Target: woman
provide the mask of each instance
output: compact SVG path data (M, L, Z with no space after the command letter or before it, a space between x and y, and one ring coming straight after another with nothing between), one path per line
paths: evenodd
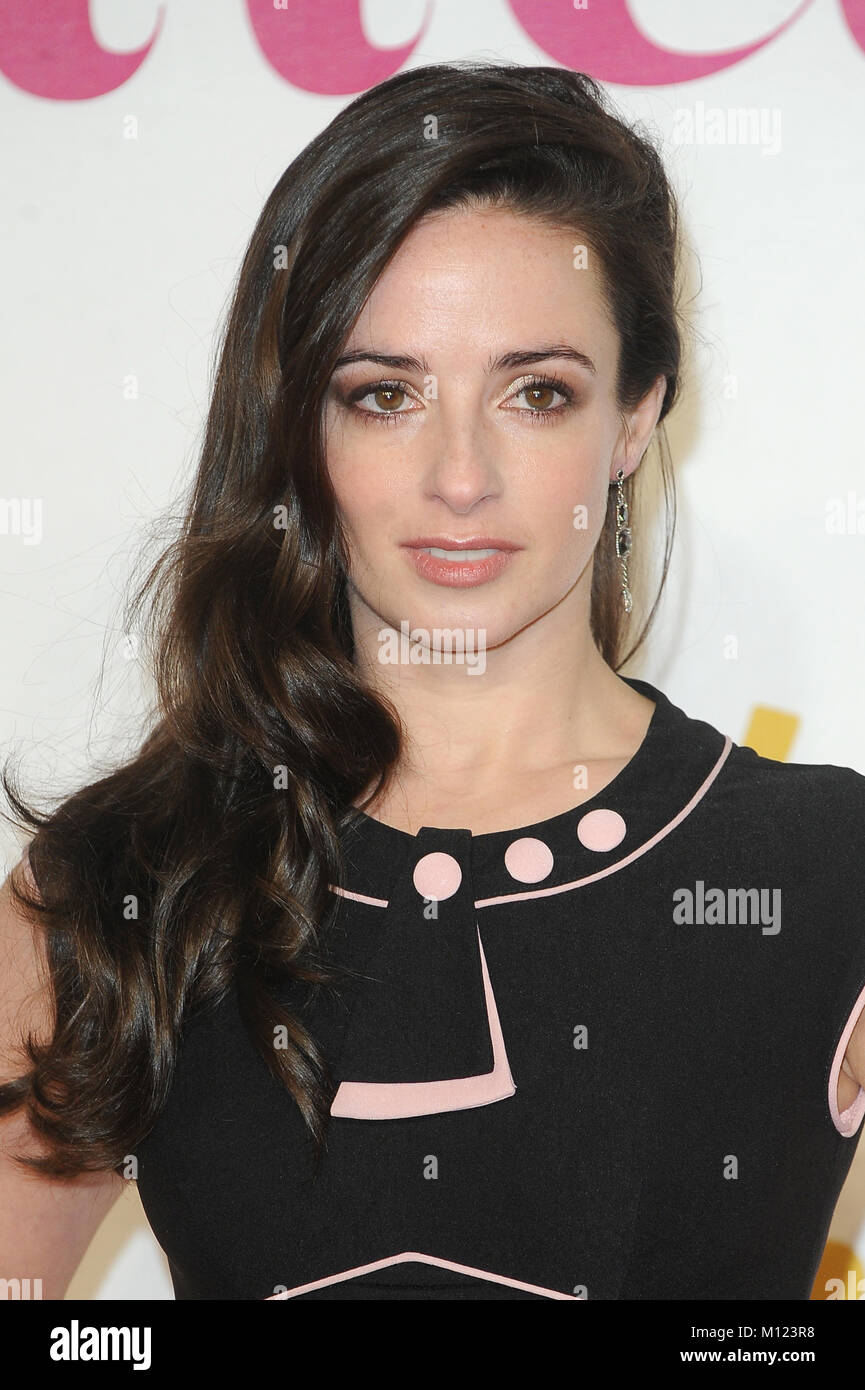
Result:
M409 70L354 100L292 163L266 202L241 268L219 361L202 453L183 530L133 600L155 590L152 650L159 698L154 727L134 759L40 817L6 781L20 824L34 829L28 859L6 888L7 996L35 1034L27 1057L7 1062L0 1099L8 1127L2 1182L19 1207L1 1262L48 1268L59 1297L107 1206L133 1177L182 1299L551 1299L808 1298L834 1204L858 1142L865 1063L857 1020L865 977L865 935L855 913L863 871L847 863L846 836L865 811L865 778L848 768L776 764L685 713L649 682L616 674L650 626L627 648L635 477L680 385L676 205L654 147L617 117L592 79L566 70L460 63Z

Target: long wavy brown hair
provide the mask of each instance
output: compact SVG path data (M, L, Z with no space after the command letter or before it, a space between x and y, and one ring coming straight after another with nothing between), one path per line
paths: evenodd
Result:
M320 1158L335 1086L326 1060L300 1017L277 998L283 981L310 993L339 983L326 947L343 868L339 842L357 800L385 789L401 755L403 731L395 708L361 683L346 599L346 548L325 466L322 408L330 377L356 318L387 263L418 219L433 209L495 204L574 232L596 257L620 347L616 390L622 413L634 408L661 374L668 382L659 424L674 404L680 381L679 263L676 201L652 140L615 113L603 88L586 74L550 67L457 61L408 70L354 99L290 164L267 199L242 261L221 337L198 464L176 533L127 603L125 627L140 632L140 656L157 692L135 756L45 811L25 801L6 761L1 779L15 816L3 816L30 837L28 854L10 875L13 899L41 934L50 973L53 1037L26 1039L27 1071L0 1088L0 1115L25 1106L44 1153L16 1161L53 1176L119 1168L153 1124L170 1087L184 1019L236 990L244 1022L265 1063L295 1098ZM658 430L667 522L662 571L656 599L629 650L614 535L615 488L594 557L590 626L601 656L617 671L645 639L666 579L676 510L666 432ZM639 468L624 484L633 507ZM273 1046L278 1026L286 1028L289 1046Z

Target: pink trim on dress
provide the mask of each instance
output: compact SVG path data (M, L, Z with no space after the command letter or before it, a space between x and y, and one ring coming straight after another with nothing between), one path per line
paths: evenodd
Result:
M345 898L370 905L385 908L388 906L388 900L385 900L357 892L351 891L335 885L328 885L330 891Z
M845 1137L852 1137L859 1128L865 1109L865 1087L860 1086L857 1096L843 1112L838 1111L837 1086L846 1049L865 1001L865 986L863 986L850 1014L836 1049L829 1075L828 1090L828 1101L831 1117L838 1132Z
M550 896L572 890L603 878L621 870L650 849L680 824L706 794L709 788L719 774L733 746L731 738L726 735L724 747L714 767L689 801L675 817L653 836L622 859L597 872L572 882L538 890L505 894L475 901L475 907L480 908L506 903Z
M498 1014L479 933L478 939L489 1028L495 1064L491 1072L471 1077L423 1082L403 1082L381 1083L342 1081L331 1105L331 1116L364 1119L390 1119L431 1114L480 1106L501 1100L514 1094L516 1088L510 1071Z
M409 1251L370 1263L292 1288L283 1292L269 1296L265 1301L285 1300L318 1288L325 1287L404 1262L418 1262L432 1265L459 1273L467 1274L480 1279L535 1293L556 1300L585 1301L582 1295L573 1295L500 1275L488 1271L414 1251Z
M653 836L622 859L597 872L571 882L538 890L504 894L475 901L474 906L479 908L555 895L584 886L621 870L650 849L680 824L706 794L719 774L731 751L733 744L730 736L725 736L724 746L715 765L698 789L682 810ZM388 906L388 901L351 891L336 885L328 884L329 890L336 894L357 901L384 908Z

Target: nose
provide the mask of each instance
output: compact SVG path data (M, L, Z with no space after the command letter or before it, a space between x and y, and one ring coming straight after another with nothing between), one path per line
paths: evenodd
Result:
M465 402L457 402L453 399L446 403L439 401L435 416L435 427L425 432L425 446L429 451L424 470L424 487L427 498L443 500L454 512L468 512L484 499L500 496L503 483L500 449L496 448L491 427L484 419L479 408Z

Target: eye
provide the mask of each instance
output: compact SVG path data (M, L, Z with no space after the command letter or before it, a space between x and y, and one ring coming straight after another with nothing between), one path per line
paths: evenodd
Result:
M523 414L541 420L563 413L570 409L574 401L574 392L567 383L556 377L531 377L517 384L517 388L506 400L503 404L524 397L530 404L526 407L515 407ZM550 398L559 395L562 399L559 404L554 404Z
M345 402L364 423L381 422L386 424L395 423L398 417L414 412L420 407L400 408L411 399L409 383L394 381L380 381L373 383L367 383L355 389L345 398ZM370 408L360 403L372 397L373 404Z

